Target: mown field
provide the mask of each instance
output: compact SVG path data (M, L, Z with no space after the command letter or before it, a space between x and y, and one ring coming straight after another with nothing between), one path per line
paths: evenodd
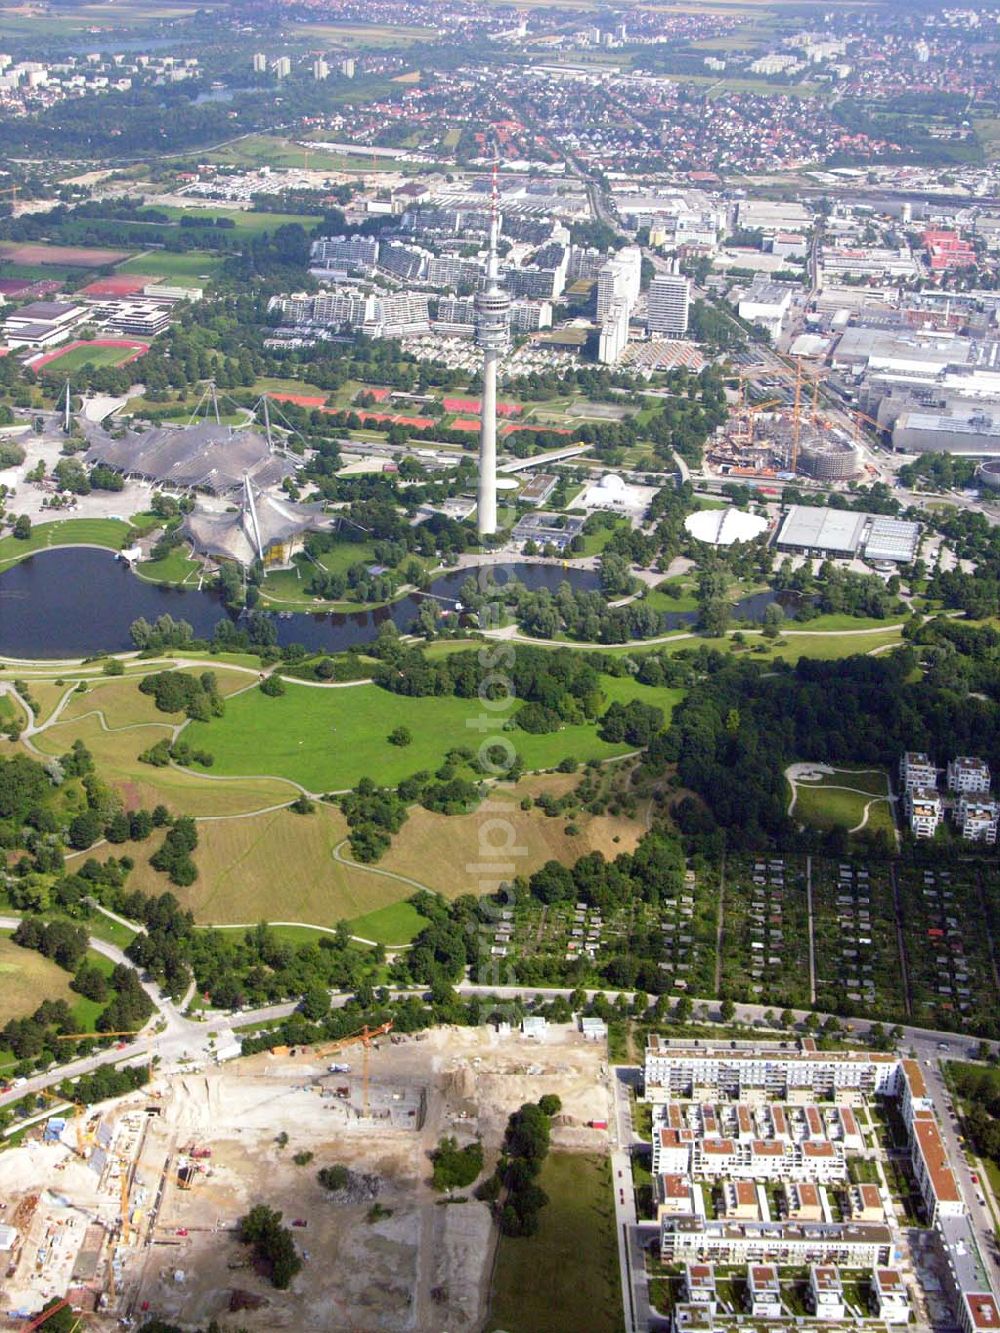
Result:
M529 875L551 858L570 863L593 850L610 857L634 849L643 829L644 806L635 822L619 817L582 815L575 820L579 833L567 833L567 817L548 817L539 809L521 810L520 798L547 790L559 796L579 779L558 775L525 779L513 789L502 789L469 816L443 816L414 806L388 852L374 866L352 864L347 825L337 808L320 802L312 815L300 815L284 808L248 817L199 820L199 844L194 856L199 873L194 885L173 890L200 923L240 924L269 919L331 926L346 918L357 933L387 944L405 944L424 923L404 901L421 887L451 897L492 892L501 878ZM169 886L147 863L163 836L155 834L137 857L129 885L156 894Z
M65 999L72 1007L80 998L69 987L71 975L35 950L23 948L14 943L9 933L0 933L0 1026L5 1025L9 1020L28 1016L46 999Z
M818 782L797 782L793 817L801 823L825 830L840 827L850 830L863 826L873 831L880 829L893 831L894 823L888 798L889 788L887 775L881 770L838 768L832 773L823 775Z
M494 1277L490 1315L485 1327L495 1333L581 1333L620 1333L623 1328L610 1168L604 1156L552 1152L546 1159L537 1181L550 1200L539 1216L539 1231L531 1238L501 1238Z
M198 285L214 276L223 262L221 258L203 251L191 250L176 253L164 250L151 250L135 256L117 267L117 272L138 274L154 278L160 277L184 285Z
M394 784L419 770L435 770L452 748L477 749L483 732L477 727L485 713L478 701L448 697L404 697L367 684L341 689L315 689L289 681L285 696L272 699L254 690L230 702L223 719L188 725L183 736L193 747L210 751L215 757L213 773L221 775L260 774L289 779L314 792L345 790L367 775L384 784ZM614 757L635 747L603 742L592 724L569 725L554 733L535 735L520 731L506 734L529 769L550 768L569 755L579 761ZM673 692L649 690L626 679L602 678L610 698L643 697L653 704ZM390 745L387 735L400 725L409 728L413 743L403 746Z
M94 343L73 348L48 363L46 368L52 376L77 371L87 365L97 368L121 365L136 356L136 349L122 346L114 347Z
M29 538L22 540L9 535L0 539L0 569L19 560L36 551L63 544L94 545L105 547L111 550L119 550L124 547L129 528L129 524L113 519L68 519L34 525Z

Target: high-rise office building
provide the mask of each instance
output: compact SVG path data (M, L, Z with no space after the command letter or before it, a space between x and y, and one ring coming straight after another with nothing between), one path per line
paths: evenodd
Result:
M687 332L689 315L690 283L687 277L676 273L659 274L652 279L648 292L647 323L649 332L680 338Z

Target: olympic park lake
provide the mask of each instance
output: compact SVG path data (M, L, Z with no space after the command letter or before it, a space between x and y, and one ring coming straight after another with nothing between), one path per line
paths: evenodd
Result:
M27 659L80 657L102 651L117 652L133 648L128 626L139 617L151 621L165 613L190 623L197 636L210 638L218 621L228 615L217 593L209 590L174 588L143 581L109 551L80 547L38 552L0 575L0 655ZM465 568L445 573L434 580L428 594L414 594L375 611L295 613L276 616L278 644L301 643L309 650L335 652L373 641L385 620L390 619L404 632L410 629L422 598L431 594L453 609L463 582L483 570ZM593 590L599 586L597 572L559 565L518 562L489 566L489 577L502 584L514 576L532 590L547 588L553 591L565 580L576 590ZM736 618L759 619L775 595L764 593L746 599L734 608ZM664 616L664 628L673 629L692 623L694 612L673 612Z

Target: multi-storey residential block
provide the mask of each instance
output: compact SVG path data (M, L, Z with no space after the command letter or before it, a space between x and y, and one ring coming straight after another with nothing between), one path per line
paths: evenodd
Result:
M948 761L947 769L947 785L949 790L961 794L988 794L991 786L991 775L989 765L982 758L971 756L958 756Z
M651 280L647 295L647 326L650 333L662 334L668 337L683 337L688 327L690 292L690 283L688 278L678 273L658 275Z
M911 831L914 837L921 839L932 838L940 825L943 815L943 805L940 797L935 789L918 787L907 792L905 805Z
M817 1318L827 1321L841 1320L845 1313L843 1284L839 1271L835 1266L813 1264L810 1269L809 1288L809 1302Z
M821 1099L849 1100L854 1095L888 1092L893 1084L899 1059L888 1052L862 1051L819 1051L809 1037L796 1044L778 1042L755 1044L738 1042L717 1046L663 1038L653 1033L647 1045L645 1067L646 1094L655 1102L681 1098L722 1095L728 1099L814 1102Z
M664 1217L661 1224L661 1256L665 1262L683 1262L700 1259L727 1264L770 1262L799 1264L816 1263L836 1263L848 1267L872 1267L889 1263L893 1245L892 1231L887 1225L828 1223L783 1223L746 1221L732 1222L722 1219Z
M955 810L956 824L963 838L968 841L983 842L993 846L997 841L998 823L1000 823L1000 804L994 799L979 799L962 796Z
M779 1318L783 1314L778 1269L773 1264L749 1264L747 1270L747 1287L749 1311L754 1319Z
M874 1268L871 1275L871 1285L872 1307L876 1316L888 1324L905 1324L909 1322L910 1314L909 1302L901 1273L892 1268Z
M937 770L927 754L920 752L906 752L900 760L900 785L906 793L922 788L935 789L937 782Z

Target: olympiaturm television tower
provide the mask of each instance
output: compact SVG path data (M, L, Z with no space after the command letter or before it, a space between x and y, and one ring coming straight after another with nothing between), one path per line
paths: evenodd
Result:
M476 344L483 352L483 380L477 499L477 530L480 536L493 535L497 529L496 438L496 395L499 357L508 345L510 296L499 287L498 271L499 263L498 252L499 226L497 164L494 160L492 181L489 247L485 277L481 288L475 295Z

